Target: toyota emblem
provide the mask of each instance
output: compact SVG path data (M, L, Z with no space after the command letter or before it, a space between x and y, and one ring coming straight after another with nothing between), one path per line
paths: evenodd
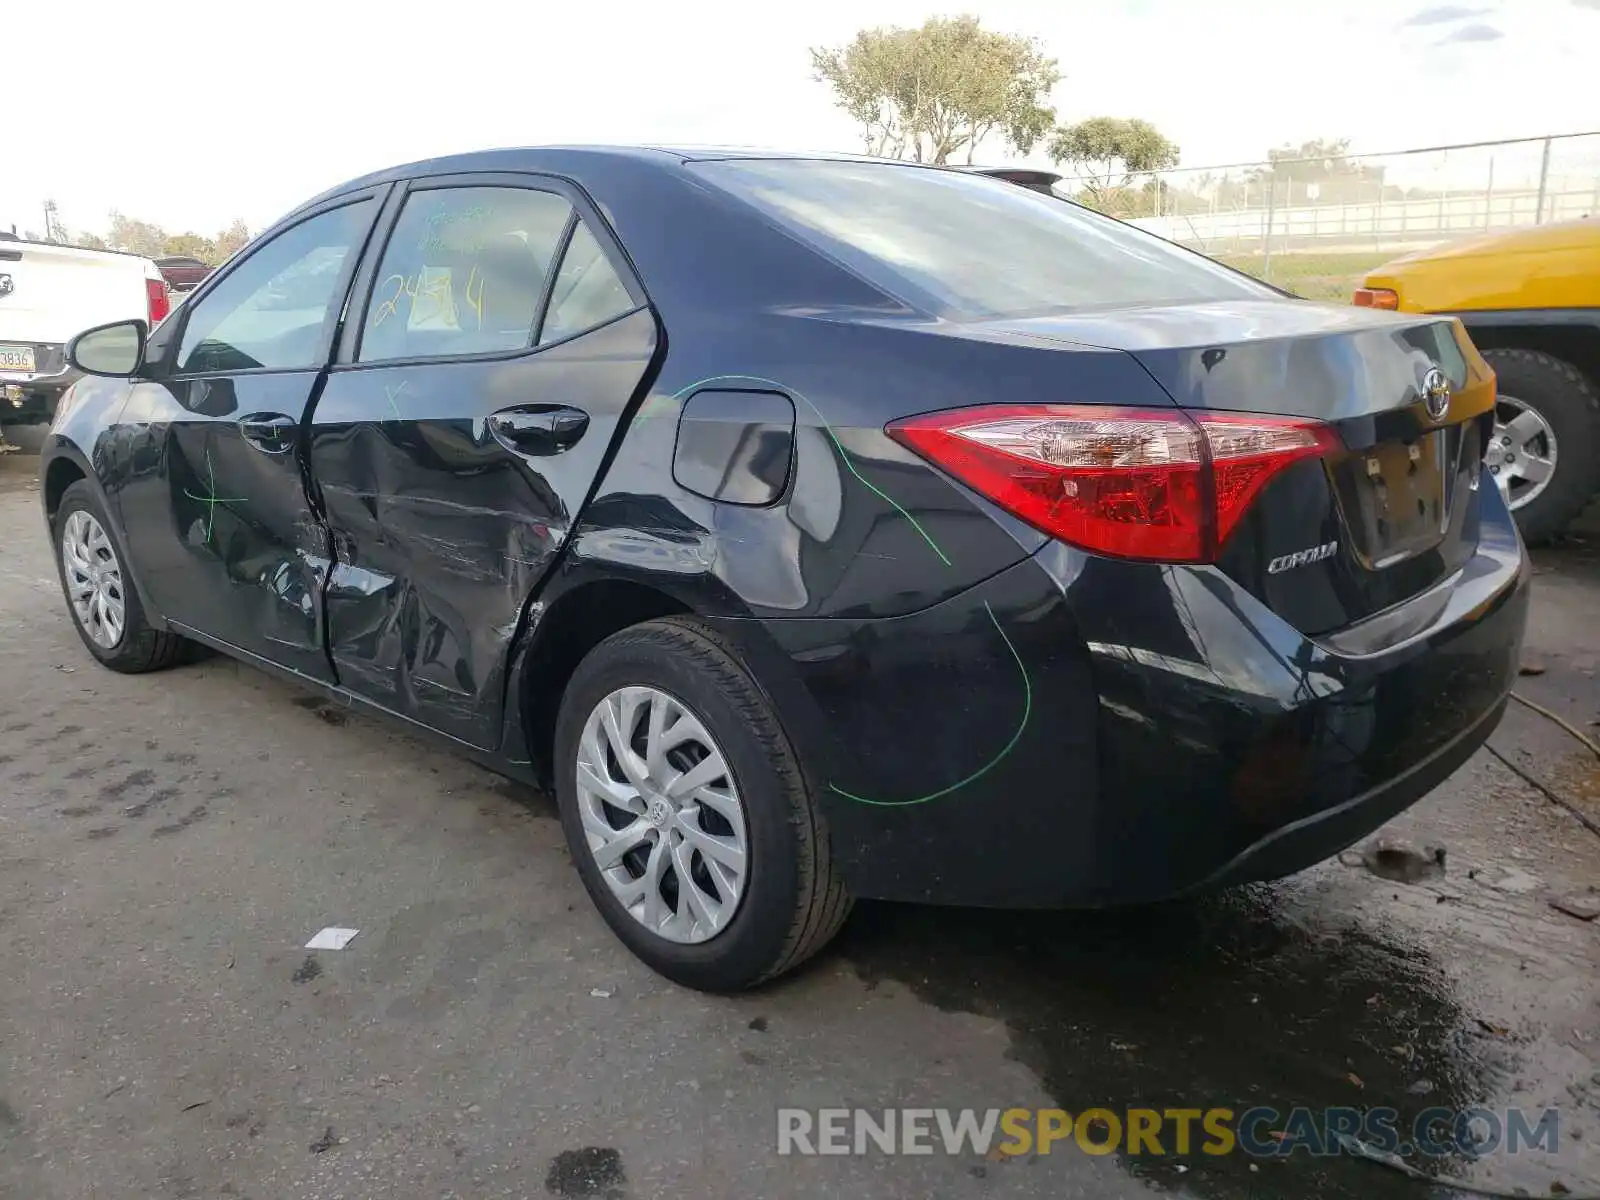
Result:
M1451 396L1449 382L1445 374L1438 366L1429 369L1424 376L1421 390L1425 407L1429 417L1436 422L1443 420L1449 411Z

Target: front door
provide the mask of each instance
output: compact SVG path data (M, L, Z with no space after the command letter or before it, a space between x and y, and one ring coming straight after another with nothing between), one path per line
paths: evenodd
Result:
M564 184L526 175L426 180L411 186L369 280L358 283L344 345L312 414L310 464L333 534L335 563L327 594L329 648L342 685L383 706L480 747L498 745L509 647L527 602L564 541L656 348L655 322L583 197Z
M333 680L323 643L321 594L329 562L327 535L307 500L301 425L322 379L351 276L379 207L380 196L366 192L314 212L249 250L183 307L181 324L168 332L124 412L132 476L120 494L123 526L150 602L164 618L317 679Z

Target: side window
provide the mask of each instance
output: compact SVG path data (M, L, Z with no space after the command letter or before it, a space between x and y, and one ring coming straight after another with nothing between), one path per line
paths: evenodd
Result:
M357 249L369 223L371 201L361 201L322 213L289 228L255 249L192 309L182 336L177 361L180 372L243 370L265 368L287 370L318 366L324 337L344 298L336 292L342 266Z
M528 348L549 272L572 210L566 199L554 193L521 188L465 187L421 190L409 195L393 230L376 275L358 353L359 361L485 353Z
M599 244L581 220L575 228L555 282L547 314L538 339L542 344L568 337L628 312L636 306Z

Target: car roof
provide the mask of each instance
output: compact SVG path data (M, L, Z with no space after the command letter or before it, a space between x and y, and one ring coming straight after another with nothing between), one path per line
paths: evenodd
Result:
M556 171L575 165L577 160L653 162L664 167L688 162L734 159L772 159L876 163L914 169L958 170L988 173L977 168L948 167L834 151L802 151L749 146L692 146L645 144L558 144L552 145L482 149L395 165L348 181L322 193L298 207L296 211L352 191L418 176L507 171Z
M685 163L718 159L873 162L902 169L967 174L963 169L831 152L805 152L746 146L737 147L642 145L556 145L481 150L400 164L347 182L305 202L257 236L265 239L310 214L385 186L415 179L477 176L487 183L496 175L535 174L578 182L621 242L639 275L652 281L652 300L663 312L701 307L713 296L737 297L737 304L759 308L799 294L828 303L869 306L884 302L884 293L793 238L777 232L759 209L722 200L685 170ZM724 237L739 237L752 253L764 255L765 270L754 275L739 265L709 264L685 242L688 229ZM665 213L673 224L671 232L662 227ZM1010 188L1012 184L996 181L989 187Z
M926 167L932 165L908 160L857 154L841 151L785 149L759 146L717 145L705 145L691 146L669 145L646 147L678 158L683 161L695 161L725 159L764 159L811 160L876 163L909 167Z

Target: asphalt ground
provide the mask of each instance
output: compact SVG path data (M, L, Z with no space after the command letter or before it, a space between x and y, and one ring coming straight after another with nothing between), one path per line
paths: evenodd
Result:
M787 1197L1124 1197L1159 1191L1204 1198L1449 1196L1451 1192L1352 1157L1242 1155L1086 1153L1069 1138L1045 1154L779 1155L779 1108L1107 1108L1392 1106L1406 1122L1427 1106L1559 1109L1556 1144L1511 1156L1413 1158L1426 1170L1532 1195L1600 1192L1600 925L1558 912L1549 902L1600 882L1600 840L1550 795L1600 820L1600 760L1546 718L1515 704L1483 753L1384 832L1448 849L1443 875L1403 884L1336 860L1280 884L1141 912L1008 914L861 903L836 944L801 972L753 994L724 999L681 990L650 974L611 937L581 891L549 799L226 659L138 678L103 671L78 644L60 593L28 459L0 461L0 979L0 1196L40 1200L87 1197ZM1594 736L1600 711L1600 533L1540 555L1523 693ZM329 924L361 930L343 951L306 951L305 941Z

